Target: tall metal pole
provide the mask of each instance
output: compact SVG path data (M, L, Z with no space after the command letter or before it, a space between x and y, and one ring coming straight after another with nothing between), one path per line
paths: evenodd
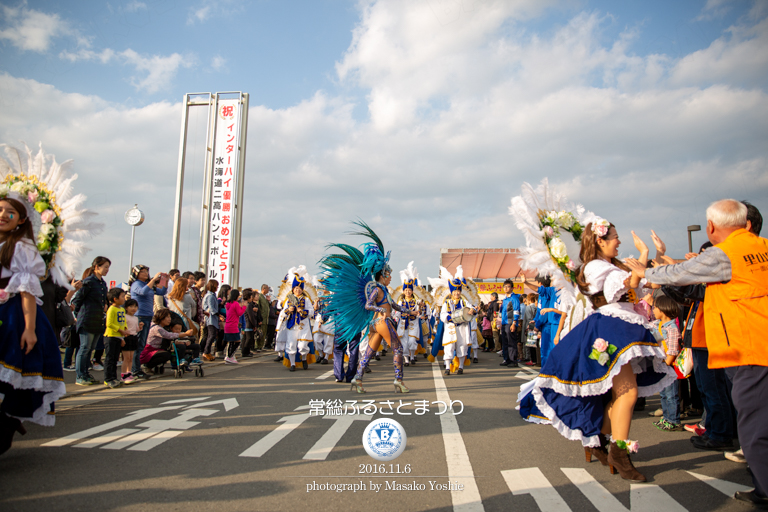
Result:
M203 176L203 182L201 207L200 241L198 255L198 269L203 272L207 273L207 265L209 250L209 239L208 234L210 222L210 209L212 190L213 152L216 119L217 103L213 94L208 93L208 120L207 122L208 132L206 136L206 147L205 166Z
M132 226L132 231L130 248L129 269L129 275L133 268L134 243L135 237L135 231L136 225Z
M182 113L182 128L181 132L179 154L177 176L174 221L172 240L172 255L171 268L178 268L178 261L180 238L180 229L182 213L182 204L185 164L186 142L188 127L189 94L185 94L184 97Z
M231 284L233 288L239 287L240 260L241 252L242 215L243 211L244 182L245 172L248 115L249 101L249 94L244 92L241 96L242 110L240 132L240 156L238 164L237 193L235 229L233 240L237 245L233 249L233 255L232 264L233 268Z

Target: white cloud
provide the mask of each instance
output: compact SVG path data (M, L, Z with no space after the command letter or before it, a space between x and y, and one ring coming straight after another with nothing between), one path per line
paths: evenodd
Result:
M168 87L180 68L188 68L194 66L194 58L189 56L185 57L177 53L166 56L152 55L154 56L144 56L139 54L133 50L129 49L124 51L120 54L127 62L135 67L138 72L146 72L145 77L132 77L132 84L138 90L143 90L148 93L153 93Z
M8 41L21 50L43 53L49 49L52 39L59 36L73 34L71 28L56 14L49 14L27 8L23 5L18 7L0 6L5 27L0 32L0 39Z
M134 67L138 74L131 77L131 84L138 90L151 94L168 88L171 84L180 68L189 68L195 65L195 56L183 56L177 53L166 56L154 55L142 55L131 49L120 52L107 48L99 52L88 49L81 49L75 52L64 51L59 54L60 58L73 62L82 61L100 61L103 65L115 60Z
M664 237L673 256L687 251L686 225L702 224L707 203L724 195L749 200L768 213L768 148L768 94L762 82L743 78L767 73L768 64L741 48L763 37L762 22L738 25L694 57L633 54L634 27L607 43L602 28L612 19L603 13L579 13L549 34L531 33L523 20L538 13L539 3L522 4L500 3L449 4L461 8L437 18L432 2L366 4L352 44L338 65L340 83L364 88L371 120L355 120L356 99L321 91L287 109L272 109L255 104L251 107L248 140L242 284L276 283L290 265L305 264L312 268L329 241L360 242L344 235L352 218L367 219L393 252L393 267L398 270L414 259L424 276L435 276L440 247L513 247L524 243L505 210L522 181L536 183L545 176L571 199L616 223L625 242L621 252L630 254L629 228L646 235L652 227ZM134 109L112 105L96 97L66 94L48 85L1 75L0 141L42 141L59 160L74 158L82 187L109 226L92 244L95 251L112 257L115 276L125 276L129 232L121 214L137 201L149 220L140 229L135 260L163 270L169 267L180 104L157 103ZM199 196L185 190L181 268L192 268L198 246L185 242L196 237ZM188 183L198 180L203 157L190 150ZM136 55L133 65L150 75L151 57ZM204 139L198 130L198 148Z
M200 8L192 9L188 17L187 23L190 25L194 24L196 22L204 22L208 18L210 13L211 13L212 7L211 5L207 5Z
M140 10L146 10L148 6L144 3L136 0L132 0L132 1L126 4L125 8L124 8L126 12L136 12Z
M224 69L226 65L227 59L219 55L217 55L212 58L211 65L211 67L216 71L220 71Z

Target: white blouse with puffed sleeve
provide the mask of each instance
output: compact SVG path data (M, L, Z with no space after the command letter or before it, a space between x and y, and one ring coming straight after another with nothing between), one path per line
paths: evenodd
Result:
M17 294L22 292L26 292L35 296L37 305L42 305L44 301L40 300L43 295L40 279L45 276L46 270L46 265L34 243L26 240L22 240L17 242L9 268L3 267L0 271L0 277L5 278L10 278L9 284L4 290L9 294ZM4 242L1 242L0 248L4 247Z
M619 302L620 298L630 290L629 286L625 284L627 280L631 276L631 272L622 270L606 260L598 259L588 262L584 269L584 278L588 285L587 295L593 295L602 291L607 303L598 309L599 313L620 318L629 322L643 325L650 329L651 326L644 317L636 311L632 303L624 302ZM640 289L645 287L646 282L644 278L635 290L639 297L643 295Z

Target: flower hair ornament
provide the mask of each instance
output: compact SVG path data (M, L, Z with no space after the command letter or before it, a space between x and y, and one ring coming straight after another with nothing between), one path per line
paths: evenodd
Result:
M10 197L19 201L24 205L35 235L37 247L46 265L49 274L58 285L70 288L69 281L74 275L79 259L90 250L82 243L102 231L103 225L92 221L97 214L83 207L87 196L73 193L72 182L78 178L77 174L71 174L72 159L58 165L53 155L45 155L41 143L36 156L26 144L22 150L3 144L6 158L0 157L0 199Z
M606 236L610 228L610 224L607 220L600 217L596 217L592 222L592 231L596 238L602 238Z

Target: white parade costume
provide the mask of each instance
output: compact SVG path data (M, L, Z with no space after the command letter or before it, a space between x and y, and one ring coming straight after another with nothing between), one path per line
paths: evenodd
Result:
M403 312L393 311L393 318L397 323L397 333L400 338L404 348L404 354L407 358L404 365L415 364L416 356L419 352L421 336L421 317L416 299L429 302L430 296L419 283L417 270L411 261L405 270L400 271L402 286L392 293L392 298L402 308ZM406 290L410 290L411 294L410 298L406 296Z
M477 347L476 324L477 306L480 302L475 283L469 279L463 278L463 268L458 265L455 278L442 266L440 278L429 280L434 289L436 304L442 304L440 311L440 320L444 326L442 337L443 357L446 369L446 374L460 369L462 374L467 360L469 347ZM452 295L454 290L458 290L462 293L458 299L454 299Z
M316 298L316 293L304 266L298 266L290 269L278 293L278 303L281 309L277 322L276 348L277 352L285 352L284 361L285 366L295 367L297 353L300 357L301 361L314 362L314 356L309 357L310 352L314 352L311 320L314 314L313 302ZM300 296L294 296L293 289L298 286L304 290ZM289 313L289 307L294 307L295 311Z

